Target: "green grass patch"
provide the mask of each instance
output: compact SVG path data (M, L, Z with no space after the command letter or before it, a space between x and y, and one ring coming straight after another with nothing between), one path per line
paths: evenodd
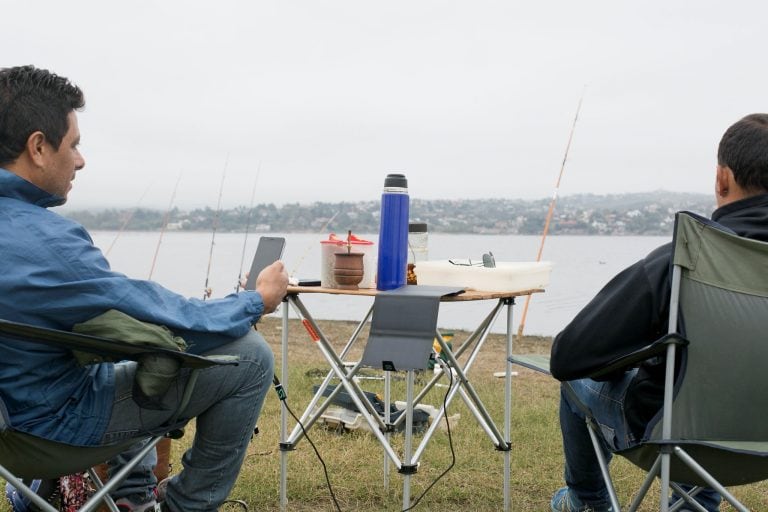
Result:
M511 504L514 511L547 511L552 492L562 485L562 453L558 417L559 385L550 378L516 367L520 374L513 379L511 474ZM456 458L455 466L428 493L415 510L448 512L497 511L503 508L503 477L504 459L457 394L449 408L449 415L460 414L458 422L452 425L452 443ZM362 430L340 433L317 424L309 432L326 465L335 494L343 510L399 511L402 507L402 476L390 465L388 486L384 485L384 451L371 433ZM280 404L275 393L270 391L258 424L260 432L251 442L241 473L231 497L246 501L253 511L279 511L280 451ZM320 461L304 438L288 456L288 511L334 511ZM319 353L297 324L292 324L289 351L288 405L300 416L311 397L313 386L320 384L327 370ZM502 432L504 421L504 380L492 376L503 368L504 339L492 334L470 373L471 382ZM426 447L418 471L411 479L411 497L416 498L452 463L448 434L439 430ZM642 471L618 457L611 465L617 490L623 503L628 503L644 477ZM768 481L730 489L753 511L768 511ZM193 438L195 425L191 423L183 440L173 442L173 472L179 472L181 455ZM529 352L546 353L549 349L549 339L530 337L515 346ZM268 320L259 326L266 338L272 341L275 354L279 356L279 322ZM338 341L354 326L343 322L321 323L321 328ZM437 386L426 396L424 403L439 407L446 389ZM402 400L405 395L405 385L401 377L393 379L392 400ZM654 487L641 511L658 510L658 485ZM382 393L383 382L375 380L363 380L361 386L367 391ZM402 457L402 434L392 434L392 444ZM10 511L8 505L1 499L0 512ZM422 435L416 435L414 447L418 446ZM721 511L733 510L729 505L723 505ZM290 419L289 432L295 423Z

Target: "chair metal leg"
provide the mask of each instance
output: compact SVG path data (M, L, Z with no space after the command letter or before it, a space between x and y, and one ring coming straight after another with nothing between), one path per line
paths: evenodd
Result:
M687 492L674 482L670 482L671 487L681 498L676 501L670 508L670 512L674 512L678 510L686 504L691 506L699 512L708 512L705 508L692 498L702 489L699 487L694 487L691 492Z
M104 484L101 479L93 468L89 468L87 472L91 479L96 489L99 490L103 488ZM104 503L111 512L120 512L116 505L113 499L107 494L104 498Z
M675 446L674 449L675 454L689 467L695 471L701 478L707 482L708 486L720 493L730 504L740 512L749 512L749 509L736 499L729 491L713 478L710 474L679 446Z
M635 512L643 501L656 477L659 473L660 465L660 457L657 457L653 465L645 478L645 479L636 496L629 507L628 512Z
M136 455L133 459L122 467L102 488L97 490L96 492L80 510L79 512L89 512L98 508L106 495L116 487L126 478L129 472L133 470L150 451L154 449L158 442L163 439L163 436L156 436L149 441Z
M18 492L22 492L27 497L38 507L45 512L58 512L58 510L37 494L25 484L2 466L0 466L0 476L16 488Z
M661 473L660 478L661 482L660 487L660 512L669 512L669 491L670 477L671 453L663 453L660 455L661 463Z
M588 430L599 465L609 494L609 498L613 509L617 512L621 510L615 490L613 486L608 467L603 451L602 445L595 432L595 426L591 417L588 417L587 422Z

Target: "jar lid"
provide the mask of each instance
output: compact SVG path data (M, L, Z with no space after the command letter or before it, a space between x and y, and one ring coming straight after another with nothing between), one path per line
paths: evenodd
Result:
M427 224L425 223L409 223L409 233L426 233L427 231Z
M348 241L340 238L334 233L330 233L327 240L321 240L319 243L329 245L327 244L340 245L347 245ZM359 238L352 234L349 238L349 242L353 245L373 245L374 242L367 240Z

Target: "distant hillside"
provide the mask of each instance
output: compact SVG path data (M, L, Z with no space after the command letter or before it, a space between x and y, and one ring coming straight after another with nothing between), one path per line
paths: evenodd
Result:
M67 211L61 212L92 230L159 230L166 222L168 230L211 231L215 222L219 231L243 232L248 229L252 232L317 232L327 225L326 231L345 232L349 229L362 233L378 232L380 204L376 201L338 203L286 204L279 207L273 204L260 204L252 208L240 207L219 212L208 208L185 211L175 209L170 212L146 209L122 209ZM715 209L714 199L709 195L656 191L643 193L606 195L581 194L559 198L550 224L550 234L589 235L669 235L672 231L674 212L685 209L708 215ZM430 232L493 234L541 234L551 199L531 200L495 199L473 200L431 200L411 199L411 220L427 222Z

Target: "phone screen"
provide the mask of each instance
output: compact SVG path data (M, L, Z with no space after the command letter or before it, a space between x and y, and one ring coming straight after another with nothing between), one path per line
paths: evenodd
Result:
M254 290L257 277L263 269L281 258L285 244L285 239L282 237L272 237L262 236L260 238L245 287L246 290Z

